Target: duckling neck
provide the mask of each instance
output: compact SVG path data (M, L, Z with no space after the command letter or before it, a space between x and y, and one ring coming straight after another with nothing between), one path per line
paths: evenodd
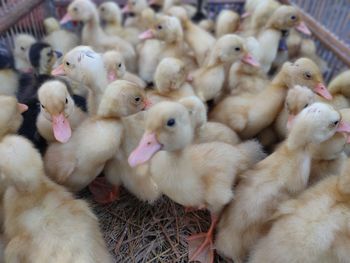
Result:
M91 17L87 22L86 20L85 27L87 27L88 28L90 33L93 34L98 34L101 29L99 25L99 19L98 14L96 10L95 9L92 13Z

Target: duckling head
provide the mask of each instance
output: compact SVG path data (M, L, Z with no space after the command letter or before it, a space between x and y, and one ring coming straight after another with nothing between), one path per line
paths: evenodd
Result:
M191 119L192 125L195 128L200 127L206 123L207 121L207 113L205 105L198 97L194 96L190 96L180 99L178 102L185 106L188 111L189 114Z
M309 88L298 85L296 85L296 86L289 90L285 101L286 108L289 115L288 119L287 127L289 130L295 117L300 111L309 106L315 102L315 95Z
M291 130L291 134L294 133L294 140L310 142L311 143L320 143L327 140L333 136L337 132L346 133L350 133L350 125L342 121L341 114L328 104L322 103L314 103L308 107L307 107L300 112L295 119L292 125Z
M56 18L52 17L49 17L44 20L44 25L46 33L49 34L55 31L60 30L60 26L59 22Z
M17 102L16 98L9 96L0 96L1 109L0 114L0 137L2 137L7 134L10 133L16 133L20 127L23 121L23 118L21 114L27 110L28 108L25 104L21 104Z
M150 160L155 153L161 150L170 151L177 151L182 149L191 143L193 139L194 133L190 117L186 108L182 104L174 102L160 102L154 106L148 111L145 126L145 132L137 147L130 155L128 159L129 165L132 167L142 164Z
M161 94L165 94L174 90L179 89L186 80L186 76L185 64L181 60L174 58L164 58L158 65L154 77L155 82L157 91Z
M98 115L107 118L117 118L129 116L137 113L148 108L149 107L149 103L142 88L136 84L125 80L116 80L108 85L104 92L103 96L100 103L98 111Z
M66 54L63 58L62 63L51 72L51 75L56 76L67 76L72 79L78 82L87 83L91 82L91 81L98 76L99 78L106 77L106 73L104 70L104 65L103 60L101 55L93 51L91 47L87 46L78 46L73 49ZM100 75L104 74L105 76Z
M293 28L306 35L311 35L310 31L306 25L301 19L301 16L296 7L291 6L283 5L278 8L275 11L272 15L267 24L267 26L269 26L278 30L283 31L287 31Z
M128 0L126 4L122 10L123 13L130 13L141 14L141 13L144 9L148 8L148 4L146 0Z
M93 17L97 15L96 8L95 4L92 1L88 0L74 0L74 1L70 3L67 9L67 12L60 22L62 24L64 24L70 21L80 21L85 23L86 22L90 21Z
M186 9L180 6L171 6L166 12L167 15L177 17L181 23L182 26L185 30L188 21L189 21L188 13L187 13Z
M44 168L42 159L39 153L33 146L30 141L20 136L11 136L4 139L0 145L0 153L1 157L0 164L0 178L1 184L10 185L20 188L27 188L32 186L36 186L38 182L38 177L44 175Z
M286 62L281 69L282 77L287 85L289 87L293 87L296 85L306 86L318 94L326 99L331 100L332 96L327 89L323 81L322 73L318 67L311 59L305 58L300 58L293 63Z
M42 42L38 42L31 45L29 52L29 58L30 62L35 69L38 74L50 74L51 71L53 67L56 62L62 55L62 53L53 49L49 44Z
M34 37L28 34L19 34L15 36L14 41L14 51L13 49L14 56L15 56L25 61L29 62L29 50L32 44L34 44L36 41ZM31 68L27 68L29 69L24 69L25 72L30 72L31 70Z
M109 1L101 4L98 9L101 20L107 22L112 22L118 24L116 25L121 25L122 23L122 14L121 10L118 5L115 2Z
M111 50L112 51L108 51L103 54L103 59L105 67L107 71L108 81L112 82L117 79L123 77L126 71L125 62L123 57L121 53L117 51Z
M150 29L140 34L139 38L142 39L147 39L156 38L160 40L162 40L168 43L171 43L179 41L183 39L183 31L180 22L177 17L166 16L162 15L164 16L159 16L155 21L154 26Z
M230 63L241 60L243 63L247 63L255 67L259 67L259 62L248 52L244 42L243 38L240 37L234 34L226 34L217 40L209 57L208 56L207 66L212 66L218 63Z
M41 111L46 119L52 123L52 127L54 135L56 140L62 143L66 142L70 139L71 135L71 129L68 117L73 113L74 109L74 102L70 95L66 86L63 82L56 80L46 82L38 89L38 95L41 107Z

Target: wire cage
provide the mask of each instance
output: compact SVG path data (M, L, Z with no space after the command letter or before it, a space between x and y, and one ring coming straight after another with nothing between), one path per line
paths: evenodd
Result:
M187 216L181 206L175 204L165 197L152 206L143 203L123 191L120 199L117 203L102 207L92 202L93 207L101 220L101 225L111 253L116 255L116 262L187 262L186 240L182 240L180 236L188 235L192 232L199 232L209 225L208 213L202 212ZM350 0L281 0L281 2L297 6L301 11L304 20L312 31L317 47L317 54L328 63L329 70L325 72L325 78L327 82L344 69L350 67ZM63 16L70 1L66 0L0 0L0 41L13 49L13 37L19 33L30 33L38 39L42 38L45 34L43 23L44 18L51 16L58 18ZM223 9L231 9L241 13L244 5L245 0L209 0L208 9L210 17L214 18ZM221 259L217 258L215 262L225 262ZM88 193L83 193L85 198L89 198ZM94 0L97 4L104 1ZM114 1L122 4L126 1ZM196 3L194 0L188 2ZM153 254L154 249L157 254ZM156 246L155 250L152 246Z

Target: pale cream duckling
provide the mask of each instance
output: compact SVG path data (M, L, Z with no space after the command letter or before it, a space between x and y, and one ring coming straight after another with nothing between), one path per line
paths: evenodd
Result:
M29 52L30 46L36 42L36 40L32 35L26 34L19 34L15 36L14 41L14 48L13 52L15 60L15 68L20 71L22 71L26 73L30 73L34 70L29 60Z
M226 34L230 34L234 33L238 30L240 21L240 15L235 12L231 10L222 10L219 14L216 21L215 29L216 37L219 38L224 35Z
M103 60L107 71L108 81L112 82L117 79L127 80L136 84L142 88L146 88L146 83L140 78L136 75L127 71L125 65L125 61L122 55L120 52L112 50L113 51L108 51L103 54Z
M270 81L260 67L257 67L248 63L243 60L235 62L231 66L228 75L227 92L231 95L239 96L239 95L247 93L254 94L261 92L264 89L270 85ZM246 39L246 47L250 54L254 57L256 61L259 61L262 51L258 42L254 37L250 37Z
M214 45L216 40L215 37L194 23L190 20L186 11L183 7L174 6L167 10L167 14L177 17L181 22L184 32L184 36L185 40L190 47L194 52L197 62L197 64L201 66L204 62L210 51Z
M278 48L280 40L282 36L282 30L288 30L294 28L298 29L309 36L311 33L304 23L301 20L300 15L295 7L283 5L276 9L276 10L269 19L265 27L257 37L263 51L260 61L261 62L263 71L266 73L269 71L272 63L275 59L277 55Z
M187 70L193 69L197 67L195 60L189 56L187 48L184 42L183 31L179 19L173 16L166 16L164 15L157 18L154 22L153 27L142 33L139 37L144 40L149 39L155 38L162 41L162 46L159 62L162 58L169 57L174 57L183 60L185 63Z
M349 160L348 164L339 176L332 176L323 180L313 187L301 194L298 198L287 201L281 204L278 210L273 218L274 222L271 230L265 237L261 238L252 251L248 263L254 263L267 262L271 263L290 262L306 262L310 263L327 262L348 262L350 255L349 249L350 237L350 172Z
M136 46L139 42L138 36L140 32L137 28L133 27L122 27L122 12L118 4L112 1L108 1L103 3L99 5L98 9L100 17L104 24L104 31L109 35L116 35L121 37Z
M56 141L64 143L70 139L72 131L76 129L86 118L86 114L75 105L73 100L69 93L66 85L62 82L58 80L52 80L44 83L38 90L38 97L41 105L36 124L38 131L43 138L48 142L56 142Z
M78 46L70 51L64 56L61 64L51 72L52 75L57 76L66 76L75 81L84 84L88 91L88 97L87 101L88 111L90 115L96 114L98 106L100 103L104 90L108 84L107 73L104 65L102 56L93 51L90 47L86 46Z
M2 157L0 161L1 185L7 185L3 200L5 215L4 231L7 242L5 250L5 262L35 262L39 263L56 262L84 262L88 263L103 262L112 262L99 227L98 220L85 201L76 199L62 187L52 182L49 178L45 176L43 164L40 154L29 141L19 136L11 135L5 137L0 144L0 153Z
M331 80L328 87L329 92L333 95L333 99L330 103L335 107L339 109L345 108L349 108L350 106L350 70L348 70L341 73Z
M125 24L125 26L129 27L130 26L135 27L142 31L143 30L147 29L148 25L143 23L145 22L143 15L143 12L148 9L150 9L153 11L149 6L147 2L147 0L127 0L122 10L122 13L131 13L135 16L134 17L126 19Z
M307 187L312 156L309 145L323 142L330 138L338 131L343 132L345 126L347 132L350 132L349 126L344 124L341 119L341 115L328 104L320 103L315 103L304 109L295 119L287 139L275 152L249 170L240 175L242 179L237 187L235 199L224 212L222 219L219 224L216 243L217 251L239 263L244 261L249 251L259 238L263 236L268 231L271 226L269 220L272 214L276 211L279 204L299 194Z
M48 176L58 183L63 185L72 191L78 191L84 188L97 177L102 170L106 162L111 159L117 153L123 137L123 125L120 118L134 114L145 109L146 104L145 97L142 90L136 84L123 80L118 80L109 84L104 93L96 116L88 118L77 128L68 142L64 144L58 143L54 143L49 146L45 155L45 168Z
M191 119L193 127L195 127L194 143L222 142L233 145L239 144L240 140L238 135L225 125L221 123L207 121L207 114L206 109L204 104L198 97L194 96L191 96L180 99L178 102L184 105L188 109Z
M106 51L112 49L118 50L122 53L124 57L126 62L127 68L133 72L136 72L136 53L132 45L127 41L115 35L111 36L107 35L103 30L100 25L99 17L97 9L94 3L90 0L75 0L69 4L66 15L62 18L61 23L64 23L70 21L80 21L84 23L84 26L82 30L82 45L90 45L96 49L96 51Z
M259 66L258 62L247 52L243 39L237 35L231 34L227 34L218 39L212 49L206 61L201 68L190 74L193 79L192 83L198 97L204 102L217 98L221 95L225 80L225 65L241 60L253 66Z
M178 59L169 57L165 58L159 63L154 76L155 86L155 91L151 91L147 94L150 101L152 105L165 100L170 100L175 101L181 98L189 96L194 96L195 94L191 85L187 81L187 73L184 62Z
M43 39L46 43L50 44L50 45L53 49L61 52L65 54L79 44L79 39L77 35L73 33L63 29L61 29L59 22L55 18L51 17L44 19L44 24L47 34Z
M213 255L211 247L214 228L221 210L233 197L232 187L237 173L246 169L262 157L261 149L258 143L251 141L236 147L224 143L216 142L191 145L194 134L190 116L186 107L179 103L173 102L160 102L149 110L145 124L146 130L138 146L129 157L128 162L133 168L145 163L148 170L161 192L176 202L188 207L205 207L210 210L212 217L212 224L208 232L190 237L192 241L199 238L205 238L204 242L190 256L189 261L195 261L200 253L210 247L206 258L213 262Z
M272 124L275 119L283 108L283 104L288 90L296 85L301 85L306 86L328 99L332 98L323 83L323 79L320 71L315 63L306 58L301 58L293 63L286 62L280 71L273 80L270 86L265 89L255 96L249 95L237 97L231 96L224 99L216 106L210 114L210 119L221 122L225 124L238 133L241 138L251 138L255 136L265 128Z

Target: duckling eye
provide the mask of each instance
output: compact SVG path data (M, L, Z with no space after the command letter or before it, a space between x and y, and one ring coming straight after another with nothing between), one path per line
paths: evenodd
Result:
M176 123L175 119L172 118L167 121L167 126L169 127L173 127Z
M66 98L65 101L66 104L68 104L68 98Z
M45 106L41 104L41 106L44 110L45 108Z
M105 8L103 7L100 9L103 13L105 10Z
M25 51L25 48L24 47L20 47L21 50L24 51Z
M69 66L70 66L70 64L67 60L66 65Z
M141 101L141 97L138 96L134 98L135 102L138 103Z
M120 69L122 66L121 62L118 66Z
M332 125L337 126L339 122L339 121L338 120L332 123L334 124Z
M311 79L312 77L311 73L307 72L306 73L305 71L304 76L306 79Z
M295 20L296 18L295 14L294 16L293 14L290 18L292 19L290 20Z
M241 50L241 48L239 47L235 47L235 51L237 51L237 52Z
M77 12L78 10L77 6L76 8L75 6L73 9L74 12Z
M159 25L157 26L158 30L162 30L163 26L162 28L162 25Z
M307 104L303 107L305 108L309 106L309 104Z

